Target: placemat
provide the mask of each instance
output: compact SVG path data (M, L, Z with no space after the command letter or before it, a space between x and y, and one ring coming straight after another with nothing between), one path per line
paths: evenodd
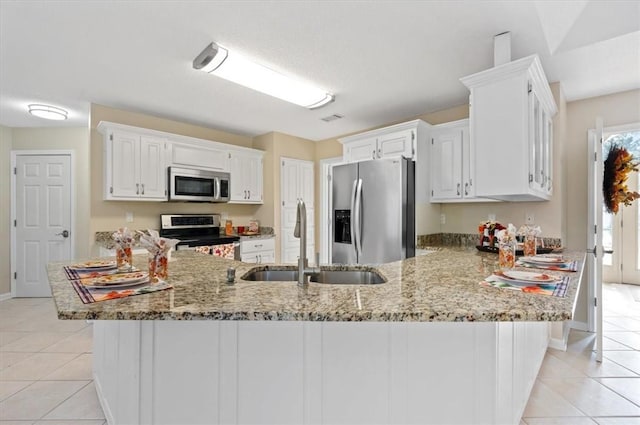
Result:
M533 284L529 286L514 286L500 279L495 275L491 275L479 283L480 285L488 287L507 289L550 296L561 297L566 297L569 280L569 276L563 276L561 281L557 283L546 284Z
M63 269L66 275L69 280L75 280L87 278L94 278L113 274L135 272L141 270L136 267L132 267L131 270L120 270L116 268L107 270L98 271L82 270L80 271L72 269L66 265Z
M84 283L89 279L82 279L78 280L72 280L71 283L82 301L85 304L137 295L146 294L173 288L173 286L162 280L153 283L149 282L144 282L138 285L124 288L112 288L102 289L92 288Z

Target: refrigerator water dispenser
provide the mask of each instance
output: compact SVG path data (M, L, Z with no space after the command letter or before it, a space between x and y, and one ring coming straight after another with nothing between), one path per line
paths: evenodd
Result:
M350 229L351 229L351 210L334 210L334 243L341 243L352 244Z

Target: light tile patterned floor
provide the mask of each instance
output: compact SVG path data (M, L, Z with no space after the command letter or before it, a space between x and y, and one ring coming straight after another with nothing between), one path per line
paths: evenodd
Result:
M22 298L0 302L0 425L105 425L106 421L96 395L91 372L92 327L84 321L57 321L52 298L28 299Z
M595 362L593 350L595 335L586 332L572 331L569 338L569 346L566 352L553 349L548 350L521 422L527 425L640 425L640 286L611 284L605 284L603 292L604 304L604 356L602 364Z
M52 299L13 299L0 302L0 425L102 425L107 424L97 398L91 375L91 361L92 329L85 321L60 321L56 319ZM520 425L640 425L640 286L606 284L604 292L606 329L604 361L600 364L594 361L593 349L594 335L585 332L571 331L570 344L566 352L549 348Z

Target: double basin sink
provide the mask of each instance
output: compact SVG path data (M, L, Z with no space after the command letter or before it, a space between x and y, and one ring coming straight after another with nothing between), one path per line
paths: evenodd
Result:
M310 274L309 277L310 282L329 284L376 284L385 283L386 279L376 271L356 269L339 269L341 270L321 268L319 272ZM298 270L273 267L268 268L258 267L250 270L240 279L250 281L292 281L296 282L298 279Z

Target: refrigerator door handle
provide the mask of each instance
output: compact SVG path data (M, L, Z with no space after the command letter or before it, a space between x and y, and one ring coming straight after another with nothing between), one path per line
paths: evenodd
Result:
M358 181L356 178L353 182L351 197L351 209L350 230L353 247L355 251L356 257L357 259L358 254L355 236L355 213L356 197L357 185Z
M360 257L362 254L361 233L362 227L361 219L362 197L362 179L358 179L355 197L355 242L356 250L358 257L358 261L360 261Z

